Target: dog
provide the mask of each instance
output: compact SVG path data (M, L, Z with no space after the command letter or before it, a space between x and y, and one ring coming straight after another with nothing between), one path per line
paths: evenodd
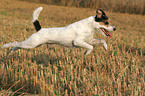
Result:
M44 7L40 7L36 9L35 9L33 13L33 19L32 21L36 30L36 33L32 34L28 39L21 42L15 42L2 45L2 48L15 47L10 50L10 52L11 52L15 51L21 48L34 48L39 46L43 44L57 44L65 46L69 48L71 48L82 47L87 49L84 55L86 55L90 54L93 49L93 46L91 45L98 44L103 44L104 47L107 51L107 45L104 39L97 39L93 38L93 36L95 33L99 33L106 37L107 36L112 36L110 32L111 31L115 31L116 29L114 26L109 23L105 24L104 22L99 22L95 21L95 16L91 16L87 18L71 24L65 27L53 28L41 28L41 27L38 20L39 15L43 8Z

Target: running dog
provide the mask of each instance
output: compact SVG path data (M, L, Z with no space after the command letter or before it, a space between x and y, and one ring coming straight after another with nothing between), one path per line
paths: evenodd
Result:
M13 47L10 52L16 51L17 49L24 48L34 48L39 46L43 44L59 44L70 48L81 47L85 48L87 49L85 53L83 54L88 55L93 50L93 46L91 45L98 44L103 44L104 47L107 51L107 45L105 41L106 40L100 39L94 39L93 36L95 33L99 33L106 37L107 36L112 36L110 32L108 31L115 31L116 29L114 26L109 23L106 24L102 22L99 22L95 21L95 16L92 16L74 23L71 24L65 27L53 28L41 28L40 23L39 25L38 17L43 8L44 7L38 7L33 13L33 19L32 21L36 30L36 33L32 34L28 39L21 42L16 42L16 41L12 43L5 44L1 47L4 48Z

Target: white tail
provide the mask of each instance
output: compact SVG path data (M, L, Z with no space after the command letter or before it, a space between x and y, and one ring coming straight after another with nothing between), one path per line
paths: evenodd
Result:
M34 10L33 14L33 18L32 22L36 21L37 20L38 20L39 15L43 8L44 7L40 7L38 8L35 10Z

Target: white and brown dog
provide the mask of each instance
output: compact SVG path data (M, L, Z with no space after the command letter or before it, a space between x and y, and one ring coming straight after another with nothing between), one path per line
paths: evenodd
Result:
M34 48L40 45L45 44L59 44L68 47L73 48L78 47L82 47L87 49L87 52L86 50L85 55L91 54L90 53L93 49L93 44L103 44L104 47L107 51L107 45L105 41L106 40L100 39L94 39L93 36L97 32L102 34L104 36L112 36L110 32L108 31L115 31L116 29L114 26L108 23L106 25L101 22L97 22L95 19L95 16L92 16L74 23L69 25L65 27L53 28L41 28L41 27L38 21L38 17L43 8L41 7L40 7L36 9L33 14L33 23L37 32L31 35L27 40L20 42L16 42L5 44L2 47L2 48L15 47L11 49L11 53L12 52L18 49L23 48Z

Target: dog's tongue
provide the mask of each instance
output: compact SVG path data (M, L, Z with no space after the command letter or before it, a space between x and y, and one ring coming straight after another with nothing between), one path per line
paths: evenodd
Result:
M111 35L113 34L109 33L110 38L113 36Z
M110 37L111 39L112 35L112 34L108 31L104 29L100 29L104 32L105 35Z
M112 35L110 32L109 32L106 32L106 36L109 36L111 39Z

